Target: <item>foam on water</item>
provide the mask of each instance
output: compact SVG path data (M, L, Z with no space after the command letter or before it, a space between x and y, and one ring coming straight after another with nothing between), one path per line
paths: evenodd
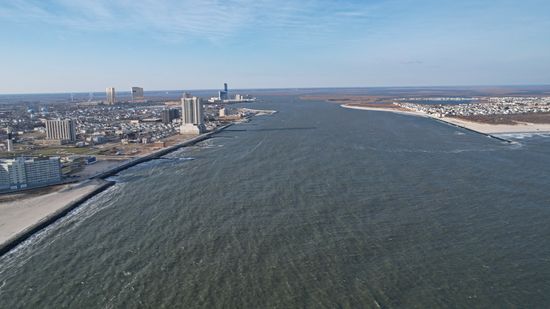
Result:
M520 139L518 140L533 138L539 137L540 138L546 138L550 137L550 132L547 132L543 133L517 133L497 134L492 134L496 136L509 139Z

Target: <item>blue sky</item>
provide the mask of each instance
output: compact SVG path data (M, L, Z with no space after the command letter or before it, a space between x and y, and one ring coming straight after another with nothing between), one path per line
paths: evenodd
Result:
M0 93L103 91L105 87L112 86L125 90L132 86L141 86L148 90L175 89L217 89L225 80L234 88L323 87L550 84L550 0L464 0L460 1L434 0L293 1L281 0L133 0L0 0Z

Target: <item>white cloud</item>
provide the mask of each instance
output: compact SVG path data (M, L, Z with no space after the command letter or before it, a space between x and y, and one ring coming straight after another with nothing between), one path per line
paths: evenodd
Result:
M352 22L365 19L368 15L368 10L365 6L336 4L332 1L246 0L230 0L226 1L216 0L143 0L139 1L123 0L55 0L51 1L31 0L13 0L8 3L0 5L0 18L8 19L12 22L36 22L56 25L78 30L95 31L136 31L151 32L163 37L175 39L183 39L187 37L202 37L213 40L228 37L240 31L280 31L283 35L302 34L319 35L330 31L345 22Z

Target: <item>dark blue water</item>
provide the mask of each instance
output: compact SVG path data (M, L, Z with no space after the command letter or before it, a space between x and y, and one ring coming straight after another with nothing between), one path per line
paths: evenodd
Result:
M275 115L254 118L250 123L236 125L205 142L123 172L117 184L0 260L0 308L111 308L128 307L135 308L308 308L447 307L542 308L550 305L550 190L550 144L544 137L518 138L519 144L510 145L423 118L388 113L342 109L336 104L300 100L295 97L266 97L254 107L279 110Z

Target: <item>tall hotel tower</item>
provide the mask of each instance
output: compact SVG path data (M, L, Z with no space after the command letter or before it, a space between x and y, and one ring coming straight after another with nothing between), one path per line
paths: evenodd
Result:
M182 124L180 128L180 134L199 134L205 132L204 117L200 98L194 97L185 97L181 99L182 103Z
M139 87L133 87L131 88L132 98L132 102L133 102L145 99L144 98L144 92L143 88Z
M107 88L106 89L106 94L107 104L111 105L115 104L116 101L115 88L111 87Z

